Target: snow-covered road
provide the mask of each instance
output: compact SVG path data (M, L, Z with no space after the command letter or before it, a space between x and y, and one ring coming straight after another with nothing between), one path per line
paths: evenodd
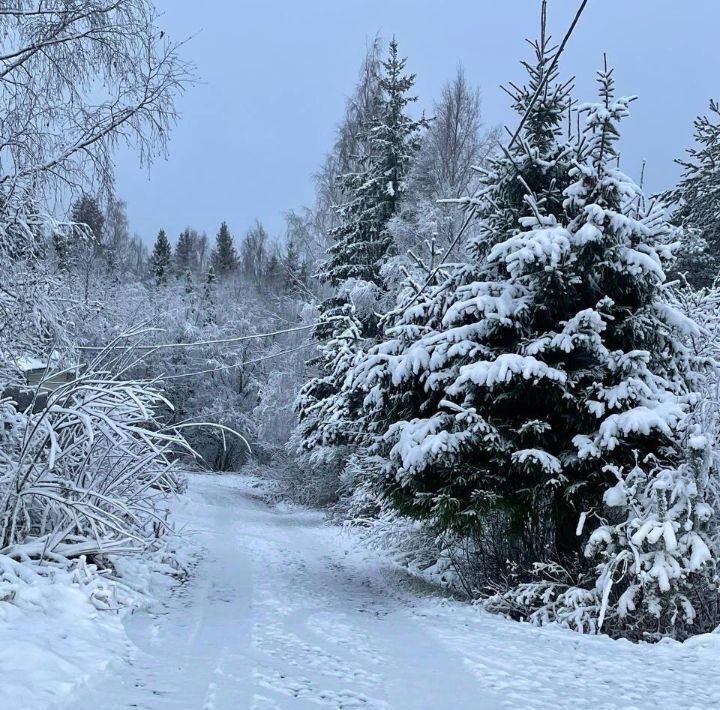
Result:
M178 515L196 532L205 551L191 579L155 610L135 613L125 621L129 639L124 657L72 694L61 707L76 710L119 710L127 708L194 710L255 710L317 708L386 708L391 710L517 708L650 708L679 709L720 707L720 683L716 669L720 656L719 636L703 636L683 645L636 646L599 637L583 637L563 630L530 628L439 597L392 566L380 556L361 550L353 537L324 524L320 514L272 509L255 496L249 481L237 476L192 476L188 495L178 504Z

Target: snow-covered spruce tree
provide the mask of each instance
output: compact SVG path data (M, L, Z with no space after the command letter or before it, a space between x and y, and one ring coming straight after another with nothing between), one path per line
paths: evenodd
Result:
M187 270L195 272L200 266L196 247L199 235L195 230L188 227L181 232L176 245L174 255L174 266L177 277L181 279L183 278Z
M376 449L388 459L383 487L386 495L405 514L429 519L442 528L468 532L477 530L489 508L501 506L513 531L530 549L538 536L528 523L534 507L528 476L517 470L514 476L507 468L509 446L491 420L502 413L514 430L523 414L533 412L521 390L498 397L496 392L484 393L486 413L478 402L465 405L461 393L451 398L448 391L459 378L463 366L507 352L522 332L522 320L530 317L528 286L510 281L502 265L486 260L490 247L519 232L521 219L534 215L527 193L552 214L561 210L564 189L569 183L573 150L560 142L562 120L569 106L569 85L558 82L546 38L535 43L535 61L525 65L530 77L527 86L511 89L514 108L525 120L522 133L506 154L493 158L479 176L480 186L470 208L477 213L474 239L469 244L468 261L432 269L427 287L409 285L399 293L397 308L384 319L383 340L357 365L349 386L368 392L364 402L367 429L378 435ZM527 428L515 434L527 441L542 434L544 417L529 416ZM504 547L496 554L502 566L512 553ZM513 495L520 487L528 491L524 496ZM543 403L544 395L538 390L537 399Z
M364 342L378 334L375 312L383 281L381 270L385 259L392 252L392 239L387 230L387 222L396 211L405 186L405 179L413 154L418 149L418 134L426 120L414 120L407 113L407 106L416 99L409 94L415 77L404 73L406 60L399 57L397 43L392 40L380 83L382 95L377 115L372 117L364 132L363 160L358 171L344 175L340 180L345 202L338 207L339 226L330 233L334 243L328 250L328 259L321 267L319 277L335 289L335 294L321 303L319 324L314 335L320 345L320 353L310 364L320 370L301 390L296 405L300 424L293 438L297 452L302 459L311 453L311 460L320 458L335 474L341 470L346 456L346 447L354 435L347 434L352 428L344 418L352 393L341 393L341 387L353 359L350 354L359 352ZM316 457L313 453L316 447L323 447ZM330 447L338 447L334 455L330 454Z
M320 375L309 380L301 389L296 400L298 424L292 438L292 443L300 457L313 464L336 471L341 469L347 452L344 448L351 439L348 397L340 395L347 374L356 361L360 347L362 326L355 314L354 306L342 295L327 303L325 312L321 314L314 334L320 343L317 355L307 364L318 369Z
M687 383L694 363L681 338L692 325L662 301L661 290L674 232L657 206L644 209L639 188L616 168L617 122L626 115L629 99L613 99L611 71L600 72L601 103L582 107L587 133L575 151L557 146L564 92L550 87L526 118L520 145L494 164L475 203L482 228L471 246L474 263L454 269L444 283L399 309L386 342L374 349L356 369L350 387L364 386L386 460L385 492L403 512L433 519L442 527L471 534L499 512L510 544L500 551L525 564L534 559L547 577L495 598L492 603L537 621L558 620L578 628L639 634L643 630L681 635L697 614L692 602L711 585L712 540L707 530L712 514L708 442L691 429L689 413L694 400ZM530 69L530 88L549 61L539 42L537 66ZM531 91L516 90L518 109ZM490 568L488 582L504 571Z
M682 341L687 336L699 329L667 304L660 291L670 256L668 246L675 234L657 205L644 209L640 189L616 167L617 122L627 114L628 99L614 99L612 72L606 69L599 74L601 103L581 107L586 119L586 144L581 147L573 185L567 189L562 219L538 212L530 237L521 236L496 247L489 258L504 261L510 271L527 274L540 259L533 255L540 243L576 256L583 293L602 295L596 306L580 311L565 322L562 331L547 334L530 344L530 351L565 377L557 383L566 401L576 401L595 421L579 416L569 421L578 433L571 440L577 452L556 456L558 477L565 496L580 513L576 534L585 544L576 584L568 567L552 563L538 568L543 581L523 585L503 598L535 621L559 620L581 630L601 630L637 637L652 633L683 637L696 628L704 631L717 625L717 589L715 577L717 487L711 444L693 421L693 406L698 398L690 389L694 371L699 365ZM585 359L583 367L573 374L566 368L574 353Z
M86 240L82 237L89 237L91 247L96 248L100 248L102 244L105 224L105 217L100 207L96 198L91 195L84 194L73 203L70 220L76 227L76 236L82 245Z
M694 123L694 137L696 145L688 150L688 160L678 161L684 169L678 186L663 197L676 206L674 220L684 227L690 238L686 241L691 245L680 257L676 266L677 271L686 274L689 282L695 286L709 287L720 273L720 108L715 101L710 101L710 116L699 116Z
M394 39L389 45L389 56L383 64L383 75L380 82L382 97L377 114L365 128L365 159L359 170L340 177L340 184L346 201L337 208L340 224L330 233L334 242L328 250L328 258L319 271L321 279L336 286L351 277L381 284L380 269L383 259L392 251L392 240L386 229L388 219L395 213L405 187L405 179L412 157L419 145L419 131L427 124L424 119L414 120L407 113L407 106L417 99L409 94L416 76L404 73L406 60L399 57L397 43Z
M63 271L68 271L79 262L85 262L92 259L99 253L102 244L105 218L95 196L84 194L72 203L69 220L73 225L73 229L67 234L53 234L53 244L59 268Z
M156 239L150 259L150 270L156 281L157 285L166 285L171 271L172 253L172 247L164 230L161 229Z

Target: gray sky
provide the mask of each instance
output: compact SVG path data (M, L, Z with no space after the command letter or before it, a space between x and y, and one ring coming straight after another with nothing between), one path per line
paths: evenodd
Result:
M395 33L410 70L417 74L418 106L428 108L461 61L469 81L481 87L486 124L515 123L500 83L525 79L518 60L530 57L524 39L538 33L539 0L245 0L155 0L165 14L161 25L175 40L196 34L184 49L184 56L195 63L202 82L179 101L182 118L171 138L169 158L155 163L148 174L131 154L119 154L116 192L127 201L131 228L150 242L162 227L174 241L187 224L213 235L224 219L235 235L241 235L257 216L275 234L282 232L284 211L313 201L312 175L330 147L348 95L352 90L368 39L378 32L387 38ZM603 50L614 67L618 93L640 95L623 127L623 169L638 179L643 158L647 159L646 186L651 192L672 185L679 172L673 162L691 142L693 117L706 110L709 97L720 98L717 45L720 5L716 0L591 0L561 62L562 77L576 76L576 97L583 101L595 99L594 72L601 66ZM578 4L575 0L549 0L549 26L554 39L560 41Z

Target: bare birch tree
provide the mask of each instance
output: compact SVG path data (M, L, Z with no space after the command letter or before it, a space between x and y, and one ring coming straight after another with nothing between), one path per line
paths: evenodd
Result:
M1 0L0 11L0 189L5 196L19 185L29 185L46 197L93 186L108 190L112 184L112 154L120 143L136 148L143 164L165 150L168 132L176 117L175 97L191 80L192 68L178 57L178 44L169 41L160 27L158 14L151 0Z
M459 67L455 77L443 87L440 99L434 104L433 119L425 136L413 175L415 185L426 197L435 199L460 197L472 190L471 184L474 173L473 166L479 166L498 146L500 131L496 127L488 130L483 128L481 98L479 89L468 85L463 68Z
M459 67L455 77L444 86L440 98L433 104L433 115L428 129L424 134L420 149L408 178L407 196L399 214L392 222L391 227L398 251L403 254L410 249L425 254L426 242L436 240L439 248L445 250L452 244L463 222L463 214L456 206L439 203L441 199L462 197L474 192L473 180L477 174L473 167L482 166L499 145L500 132L498 128L486 128L483 124L480 90L468 84L463 69Z

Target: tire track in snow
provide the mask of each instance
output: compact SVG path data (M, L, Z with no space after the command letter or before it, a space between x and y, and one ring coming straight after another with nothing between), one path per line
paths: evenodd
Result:
M272 536L266 535L252 546L256 585L263 588L264 617L255 624L254 644L271 658L257 677L264 689L256 707L261 710L269 698L282 708L309 708L313 707L398 709L485 708L500 707L466 668L461 657L448 651L420 628L409 615L406 594L393 594L391 578L406 578L387 563L376 569L347 556L339 543L342 537L336 528L324 528L313 513L277 513ZM293 698L292 704L280 700L283 693ZM304 535L297 535L298 528L305 529Z
M179 516L197 531L205 552L190 580L154 611L134 613L125 623L133 647L109 670L61 706L67 710L148 710L299 710L321 708L379 710L490 710L500 706L476 677L464 667L462 658L428 633L412 618L411 595L396 591L399 574L388 562L368 563L349 554L341 531L325 526L319 513L277 511L257 502L247 481L237 476L191 476L188 495L179 504Z

